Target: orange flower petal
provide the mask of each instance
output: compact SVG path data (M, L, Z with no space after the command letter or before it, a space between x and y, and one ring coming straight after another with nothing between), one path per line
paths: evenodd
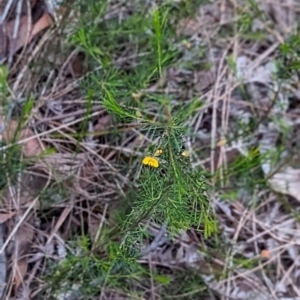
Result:
M262 250L260 255L261 255L262 258L269 259L271 256L271 254L269 250L265 249L263 250Z

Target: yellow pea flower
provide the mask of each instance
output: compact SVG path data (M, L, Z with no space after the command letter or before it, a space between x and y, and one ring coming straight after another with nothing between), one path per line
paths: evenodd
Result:
M189 151L185 150L180 154L185 157L189 157L190 155Z
M154 155L155 156L160 156L163 152L163 150L161 149L157 149Z
M144 158L142 162L143 165L146 165L154 168L158 168L159 166L159 162L156 158L148 156L144 157Z
M132 97L137 101L139 101L141 98L143 94L140 92L136 92L138 93L132 93Z

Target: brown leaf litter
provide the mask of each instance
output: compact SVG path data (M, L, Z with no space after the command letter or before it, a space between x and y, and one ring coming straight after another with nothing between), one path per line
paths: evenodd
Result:
M22 17L20 21L20 28L16 37L14 39L14 31L15 21L10 21L6 26L5 31L7 35L8 43L9 50L14 54L21 48L29 44L36 35L43 30L48 27L52 25L52 20L49 14L43 14L41 18L34 24L30 24L27 16ZM6 54L1 54L4 56Z
M201 34L205 36L210 36L210 39L213 31L222 24L232 22L233 20L233 13L232 8L228 4L224 7L219 3L215 3L213 4L208 4L202 5L196 13L194 19L186 18L182 19L178 22L177 29L177 35L189 36L190 37Z
M254 191L249 195L245 189L237 188L238 193L234 201L221 198L222 190L217 190L213 200L228 253L226 258L219 256L214 258L224 272L229 272L226 279L217 279L217 271L214 280L214 268L206 264L199 271L208 285L219 294L230 299L300 299L300 292L298 287L299 275L298 223L294 215L299 209L299 204L286 197L279 196L266 189ZM253 49L257 49L251 54L244 48L241 40L235 37L233 41L238 49L233 55L239 72L242 61L247 61L243 78L239 76L250 95L250 104L257 108L259 117L265 117L258 131L264 137L259 140L251 137L246 141L238 138L232 133L241 134L240 124L249 124L250 117L258 117L247 109L239 107L234 103L249 102L232 87L233 78L227 70L220 78L221 71L229 67L225 62L219 66L220 72L210 91L214 98L210 98L205 94L200 95L208 101L204 103L209 107L211 102L212 111L206 112L210 127L206 128L203 121L204 109L200 110L197 125L209 139L204 144L210 145L212 140L218 141L225 135L228 140L235 139L229 143L218 144L219 148L213 150L215 154L209 163L215 171L221 167L226 170L233 158L248 156L248 148L260 146L262 155L266 155L271 151L278 150L278 144L282 135L279 124L285 124L286 128L297 125L287 117L287 110L293 101L298 101L299 96L291 95L285 91L274 97L274 92L277 88L273 75L278 45L275 41L283 41L281 34L285 36L296 25L295 16L299 14L299 4L292 0L289 4L278 1L258 1L258 5L265 4L268 14L272 14L272 20L277 20L272 28L279 28L275 30L268 27L267 21L262 27L268 32L266 39L270 41L267 50L259 47L261 43L253 43ZM273 159L262 160L261 166L269 183L274 191L294 197L298 200L299 171L294 160L287 160L292 156L286 152L276 164ZM189 267L195 267L194 259L201 264L206 253L197 253L198 250L186 250L187 257L177 252L162 251L162 245L156 241L157 249L143 259L145 264L149 260L165 264L175 264L184 260ZM215 31L219 24L230 20L213 19L208 21L208 26L200 27L201 21L199 14L192 20L183 20L178 33L190 37L189 43L204 36L214 43ZM257 265L248 269L235 265L233 261L242 257L245 261L258 261ZM267 117L265 107L272 107L270 102L276 98L275 108ZM233 188L229 178L228 186L224 183L224 190ZM211 268L210 276L205 276L204 269ZM239 1L234 1L239 9L244 9ZM285 82L286 89L291 90L290 83ZM217 122L215 130L211 127L213 122ZM291 212L286 211L285 205L290 206ZM271 270L277 269L276 275L272 274ZM285 162L284 167L276 168ZM297 81L291 84L299 86ZM252 54L257 59L250 58ZM226 5L228 1L221 1ZM264 105L258 102L263 100ZM247 54L243 57L240 53ZM271 173L277 170L277 174Z
M20 207L25 206L33 200L39 195L41 191L47 187L48 181L49 179L45 173L40 170L36 168L29 168L29 169L21 173L17 180L10 186L3 191L2 197L4 205L8 208L13 209L17 209Z
M18 139L19 142L23 140L25 140L25 141L22 145L22 152L25 157L36 157L42 154L43 150L43 146L42 142L37 139L39 138L31 138L35 136L34 132L30 129L28 128L22 129L18 131L19 127L19 123L17 121L13 120L9 120L6 125L4 131L0 134L0 138L2 135L2 140L8 143L12 142L15 138L17 134L19 134ZM2 126L3 127L6 122L4 117L0 115L0 126Z
M10 219L17 214L15 213L17 212L9 211L11 212L4 213L0 213L0 224L4 223Z
M37 34L46 28L52 25L53 21L48 13L43 13L40 17L36 14L40 14L41 9L42 1L30 1L30 11L28 11L26 1L22 1L23 7L22 5L21 16L15 15L9 15L9 19L7 22L3 21L0 27L0 39L1 43L0 52L0 59L7 58L8 56L12 57L15 53L23 47L29 44ZM2 8L2 17L6 8L9 3L4 1ZM33 15L32 12L35 12L36 15ZM35 19L38 17L37 21Z
M28 265L28 254L30 251L31 245L33 238L34 234L33 223L34 218L30 217L25 221L24 221L17 231L14 237L14 248L12 258L12 273L14 285L14 291L16 295L21 284L23 283L24 277L27 271ZM19 220L16 218L16 222Z
M47 229L49 236L45 245L41 245L40 241L33 247L33 241L37 242L34 234L38 226L37 213L40 207L39 196L54 182L64 181L66 183L72 177L76 178L76 184L82 189L86 189L91 182L95 172L96 165L83 153L76 155L57 153L42 158L41 155L45 148L44 144L31 128L25 124L19 128L20 123L13 119L6 120L4 116L0 116L0 126L5 129L1 132L1 141L5 141L4 149L9 149L11 143L17 143L22 145L22 155L26 158L30 158L30 166L19 174L16 180L9 181L7 187L2 191L3 210L0 214L0 220L1 230L6 227L6 239L1 238L0 245L2 253L5 251L9 261L10 278L0 278L1 287L7 281L6 297L14 295L20 300L20 293L26 286L28 297L31 293L30 284L36 271L28 269L28 261L35 261L33 253L35 247L50 247L59 237L60 232L63 228L62 224L68 221L71 227L80 226L80 222L74 216L70 217L71 207L66 207L61 213L56 223L50 223ZM39 33L53 24L53 20L48 13L37 9L36 5L41 5L43 1L30 1L31 7L27 9L27 1L23 1L22 16L9 14L0 27L0 58L10 58L22 48L31 51L29 45ZM73 77L82 76L84 71L81 57L76 51L68 55L67 61L63 59L63 65L60 73L59 80L63 80L70 72ZM20 93L19 86L25 82L18 79L12 90L15 96L27 98L24 94ZM26 66L17 74L19 78L31 79L31 71ZM39 43L34 51L29 53L31 62L38 55ZM58 84L56 89L62 96L66 98L65 93ZM76 194L73 181L71 182L72 192ZM2 9L10 4L1 2ZM63 252L62 247L57 247L57 252ZM68 234L74 231L73 227ZM3 265L1 256L1 269ZM64 236L69 239L69 234ZM41 231L43 236L46 232ZM30 82L28 88L32 87ZM71 198L70 203L75 200ZM43 257L41 252L39 257ZM71 90L74 90L74 85Z
M32 225L33 227L33 220L32 215L28 218L18 225L18 229L16 230L14 235L12 239L12 243L8 249L6 254L9 256L11 263L11 269L10 269L12 281L14 288L14 294L16 294L19 288L23 282L25 274L26 274L28 265L28 254L30 253L31 245L33 238L34 231ZM22 213L19 213L14 220L10 220L8 227L10 232L12 232L14 228L20 220L22 216Z
M86 153L70 154L55 153L44 157L37 161L34 166L36 168L45 172L48 174L51 174L51 178L55 180L56 182L67 181L72 178L78 182L82 188L86 187L89 183L89 180L95 173L93 164L89 163L88 156ZM81 177L86 176L88 177Z
M7 236L5 244L2 246L1 251L6 250L6 254L10 258L11 264L10 272L11 276L11 281L14 288L14 294L16 295L23 282L25 274L27 273L29 255L34 234L34 225L35 217L31 210L38 207L37 197L47 185L48 179L39 176L43 174L37 172L35 176L34 173L22 173L20 180L16 185L10 186L4 190L2 197L4 203L9 210L7 214L2 214L3 220L0 222L5 225L7 229Z
M250 297L260 299L283 299L280 295L286 295L295 298L299 294L297 283L300 266L298 262L299 251L298 242L299 225L294 215L286 212L284 206L280 204L274 194L260 190L250 195L241 187L238 191L235 202L225 199L221 189L216 191L211 200L217 213L219 224L226 246L227 253L218 253L213 257L208 255L215 252L200 237L202 232L182 232L171 239L166 229L152 223L145 229L153 239L142 247L143 255L140 260L144 264L152 262L173 268L178 266L196 271L211 289L229 299L245 299ZM76 179L68 185L76 195L80 187L87 195L84 200L70 197L67 202L56 206L51 203L51 208L57 213L47 224L47 232L42 232L49 245L58 237L64 225L72 227L75 222L79 228L82 222L88 222L88 231L92 240L96 240L105 218L94 213L94 207L87 211L88 220L77 220L73 210L82 213L81 202L87 201L89 184L93 183L95 174L106 177L107 171L99 161L91 159L93 151L102 156L101 146L108 152L106 159L118 152L111 149L106 139L104 145L96 144L96 149L85 153L71 154L67 144L72 138L61 140L46 136L47 140L58 152L41 158L34 163L35 170L28 170L23 174L32 176L30 180L20 176L22 184L12 185L4 191L4 202L10 210L0 214L0 223L11 223L10 234L17 223L18 227L14 235L14 248L10 253L12 257L12 279L16 293L27 279L28 261L27 257L32 255L33 225L36 220L35 214L29 213L22 223L18 223L34 200L48 183L48 178L55 182L67 182L71 178ZM163 83L154 87L153 91L166 86L165 92L178 92L178 86L190 84L190 90L184 99L190 100L190 95L201 94L206 107L212 109L206 113L206 121L202 108L194 121L196 134L200 136L201 131L208 135L207 146L214 137L218 148L208 163L202 163L208 168L213 164L213 169L224 168L239 155L244 155L245 141L241 139L232 143L217 142L228 136L228 140L234 139L237 128L240 123L246 124L247 116L235 103L255 101L243 98L241 94L233 94L230 85L232 81L230 70L224 61L224 67L220 61L209 60L215 68L212 72L198 71L191 73L179 68L172 69ZM178 29L178 34L190 37L191 49L194 36L200 35L207 40L214 37L220 25L232 21L232 9L228 4L228 19L223 6L227 4L227 0L201 7L198 15L192 20L183 20ZM64 133L76 133L76 129L66 121L65 108L74 107L75 100L67 95L58 83L54 92L47 90L45 103L50 99L63 109L53 117L48 117L49 108L41 112L41 126L51 124L53 130L65 123ZM23 155L27 157L39 157L45 146L28 127L21 130L19 140L24 140ZM256 87L258 75L264 74L266 64L261 62L255 78L252 71L245 83L253 86L249 91L253 98L262 98L253 96L261 87ZM100 298L130 299L130 297L121 292L102 289ZM7 129L3 134L3 139L10 143L16 132L17 124L10 120ZM94 130L102 133L111 120L104 117L94 126ZM234 260L241 261L241 259L257 263L253 269L234 265ZM103 200L111 197L103 182L108 178L102 178ZM259 76L259 83L263 85L272 81L269 76ZM287 178L276 177L272 179L283 180L278 186L281 194ZM25 45L27 41L21 39L14 44L10 42L16 49ZM37 28L36 33L48 26L46 18ZM94 202L99 203L102 196L97 194ZM117 188L110 181L108 186L112 190ZM219 273L229 274L227 278L220 278ZM296 196L296 192L286 191L288 195ZM37 202L30 209L34 210L39 207ZM276 274L273 278L270 270L276 269ZM277 2L277 15L281 8ZM233 58L239 63L241 56ZM65 74L61 71L61 78L63 82ZM257 145L251 139L250 146ZM216 121L215 132L212 125ZM117 171L111 176L115 179ZM215 73L218 66L221 71ZM210 93L214 98L206 97ZM273 141L270 147L276 147ZM284 8L284 13L291 8ZM125 149L125 142L120 148ZM226 182L222 188L227 189ZM295 185L298 180L293 178ZM45 131L42 127L37 130ZM228 71L222 73L223 68ZM238 46L240 41L235 40ZM256 201L258 205L253 208Z

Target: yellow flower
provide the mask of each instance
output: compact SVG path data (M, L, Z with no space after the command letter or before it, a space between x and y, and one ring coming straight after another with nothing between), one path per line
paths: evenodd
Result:
M160 156L163 152L163 150L161 149L157 149L154 155L155 156Z
M159 162L156 158L148 156L144 157L144 158L142 162L144 166L145 165L152 167L157 168L159 167Z
M180 154L185 157L189 157L190 155L189 151L185 150Z
M136 92L138 93L132 93L132 97L137 101L139 101L141 98L143 94L140 92Z
M189 42L185 40L182 42L184 46L188 49L190 49L192 46L193 45Z

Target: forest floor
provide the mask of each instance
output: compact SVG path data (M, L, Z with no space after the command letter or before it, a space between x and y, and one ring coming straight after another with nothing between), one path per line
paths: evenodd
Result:
M115 0L21 1L9 0L0 5L0 151L0 190L1 194L0 231L0 299L52 299L56 300L105 299L203 299L207 300L228 299L300 299L299 219L300 215L300 145L297 141L300 133L300 89L298 69L300 65L299 1L261 0L225 0L215 1L193 0Z

